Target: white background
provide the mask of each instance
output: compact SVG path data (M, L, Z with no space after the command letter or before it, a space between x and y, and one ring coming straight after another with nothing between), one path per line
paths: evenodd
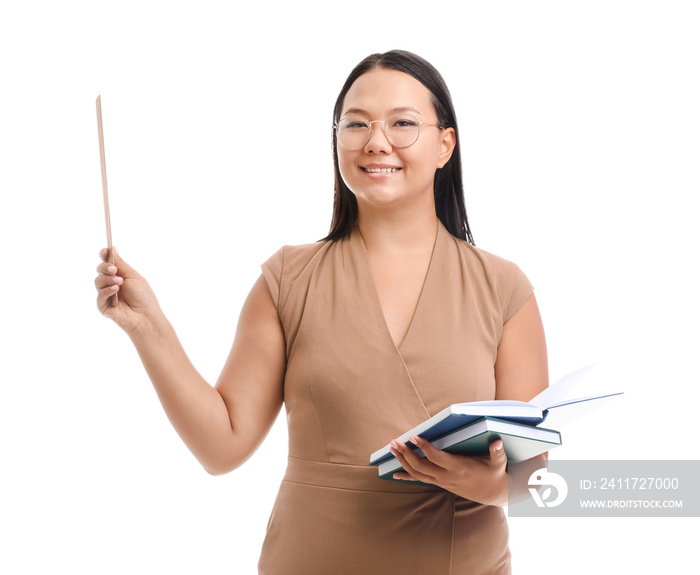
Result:
M286 432L282 417L260 451L241 469L224 477L209 477L172 431L127 336L95 310L93 278L105 240L95 113L95 96L102 95L114 242L123 256L149 279L196 367L214 384L232 342L238 311L264 260L282 245L313 242L327 234L332 206L331 117L333 103L350 69L369 53L402 47L424 56L442 72L452 92L460 123L468 211L477 245L518 263L535 285L547 332L552 380L588 363L599 362L581 390L625 390L626 397L564 433L565 445L551 456L563 459L700 459L694 418L698 396L698 241L696 232L700 139L700 11L694 1L585 1L266 3L237 7L231 2L4 2L0 11L0 293L2 344L0 415L0 570L4 573L254 573L267 520L286 461ZM510 519L514 573L681 572L694 558L699 519L519 519Z

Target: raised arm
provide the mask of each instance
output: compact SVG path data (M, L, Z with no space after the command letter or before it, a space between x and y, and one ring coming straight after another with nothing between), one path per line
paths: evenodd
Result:
M127 333L134 344L166 413L173 426L193 454L210 474L223 474L239 466L254 452L272 426L282 404L283 379L286 365L284 334L270 294L262 276L255 283L241 311L235 338L229 357L215 387L206 382L189 360L172 326L163 313L152 290L144 278L117 254L114 266L104 261L97 268L99 274L95 281L98 292L97 305L102 314L112 319ZM119 303L112 308L108 299L119 291ZM108 254L104 249L101 254L104 260Z

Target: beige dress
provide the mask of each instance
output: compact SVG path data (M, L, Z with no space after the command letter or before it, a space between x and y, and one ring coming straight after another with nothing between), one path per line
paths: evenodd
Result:
M409 331L398 348L394 345L380 306L362 236L357 228L343 240L282 248L261 266L285 330L288 359L284 390L289 432L289 465L271 515L259 563L259 573L266 575L361 575L403 573L427 575L492 574L511 573L507 523L502 508L474 503L441 489L377 479L377 468L367 465L371 453L452 403L494 399L494 365L503 326L529 296L533 288L516 265L456 239L440 224L431 261Z

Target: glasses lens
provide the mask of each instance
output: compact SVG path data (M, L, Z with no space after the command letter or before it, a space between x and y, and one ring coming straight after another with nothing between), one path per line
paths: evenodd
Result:
M386 130L390 143L394 146L400 148L408 147L415 143L418 138L420 130L420 126L419 122L415 117L404 114L389 117L386 121Z
M385 133L391 145L398 148L404 148L413 145L419 137L420 129L420 122L412 115L401 114L392 116L384 122ZM357 150L363 148L368 142L373 123L361 117L349 116L340 120L337 127L337 135L340 145L349 150ZM374 130L379 129L375 125Z
M340 145L347 149L356 150L363 148L366 144L369 138L370 128L369 122L365 118L349 116L338 121L337 135Z

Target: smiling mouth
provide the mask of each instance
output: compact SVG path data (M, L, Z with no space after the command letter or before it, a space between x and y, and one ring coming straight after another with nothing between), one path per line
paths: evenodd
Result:
M366 172L369 173L392 173L402 169L400 168L368 168L362 167L361 169Z

